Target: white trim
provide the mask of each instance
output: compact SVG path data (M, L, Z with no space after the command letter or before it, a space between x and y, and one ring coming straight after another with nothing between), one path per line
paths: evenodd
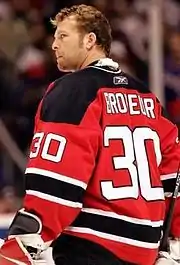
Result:
M75 202L62 199L51 195L36 191L32 190L26 190L26 194L38 197L39 198L53 202L63 205L75 208L82 208L82 203Z
M117 214L112 212L106 211L101 210L92 208L82 208L81 212L85 212L98 215L105 216L118 219L124 220L124 221L136 224L145 225L153 227L159 227L163 225L163 220L157 221L153 221L146 219L142 219L120 215Z
M25 172L25 174L31 173L33 174L37 174L52 178L57 180L72 184L76 186L78 186L84 189L84 191L87 187L87 184L84 182L67 176L56 173L51 171L38 168L30 167L28 167Z
M94 68L95 68L99 70L101 70L107 72L116 74L121 73L121 69L120 69L117 71L108 70L100 67L94 66L88 66ZM107 64L106 66L108 66Z
M165 174L160 176L161 180L161 181L171 179L176 179L177 175L177 171L176 173Z
M70 226L65 229L67 231L71 231L77 233L82 233L94 235L101 238L107 239L109 240L118 242L123 243L134 246L150 249L155 249L159 247L159 242L157 243L151 243L139 241L127 238L121 237L114 235L100 232L92 229L79 227Z

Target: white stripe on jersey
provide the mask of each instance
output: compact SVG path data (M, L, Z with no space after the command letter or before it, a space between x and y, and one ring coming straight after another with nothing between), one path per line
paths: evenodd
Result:
M107 72L116 74L121 73L121 70L120 69L116 70L108 70L100 67L94 66L90 66L88 67L99 69L97 70L101 70ZM107 65L106 65L107 67L109 66Z
M81 212L86 212L88 213L100 215L123 220L128 222L136 224L145 225L153 227L159 227L163 225L163 220L157 221L153 221L145 219L141 219L132 217L125 216L123 215L119 215L115 213L107 211L91 208L82 208Z
M68 227L64 229L67 231L70 231L78 233L82 233L94 235L101 238L110 240L123 243L134 246L146 248L151 249L155 249L159 247L159 242L157 243L151 243L139 241L131 239L118 236L101 232L88 228L82 228L71 226Z
M25 174L31 173L32 174L36 174L43 175L43 176L52 178L58 180L68 183L69 183L73 185L78 186L84 189L84 191L87 187L87 184L84 182L70 177L53 172L48 170L40 169L41 168L28 167L25 172Z
M63 205L70 207L77 208L82 208L82 203L75 202L67 200L62 199L54 196L43 193L38 191L30 190L26 190L26 194L35 196L42 199L57 203Z
M171 179L175 179L177 176L177 172L175 173L168 174L162 175L160 176L161 180L161 181Z

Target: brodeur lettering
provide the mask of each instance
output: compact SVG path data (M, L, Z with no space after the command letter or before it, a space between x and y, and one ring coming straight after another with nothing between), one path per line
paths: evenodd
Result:
M154 99L149 97L145 98L140 97L140 95L136 94L113 93L110 93L104 92L107 110L107 114L117 114L119 113L124 114L128 113L131 115L144 115L150 118L154 119L155 117L155 110L154 112L155 106Z

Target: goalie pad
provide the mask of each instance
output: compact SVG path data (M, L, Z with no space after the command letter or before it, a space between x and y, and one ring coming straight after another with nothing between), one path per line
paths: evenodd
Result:
M17 237L6 241L5 242L2 246L0 250L0 264L5 265L11 265L15 264L20 265L33 265L33 261L30 255L18 237Z
M28 251L23 244L21 238L16 236L16 237L6 240L0 249L0 264L3 265L16 265L14 264L21 265L50 265L44 258L42 254L41 256L41 252L37 253L32 253L30 254L31 251ZM26 235L23 235L24 239L24 243L26 240L28 243L29 239L26 239ZM38 239L37 238L38 246L42 240ZM41 248L43 246L42 242L41 244ZM31 235L27 235L28 237ZM35 240L35 235L34 238Z
M174 240L170 240L170 256L179 263L180 263L180 238L175 238Z

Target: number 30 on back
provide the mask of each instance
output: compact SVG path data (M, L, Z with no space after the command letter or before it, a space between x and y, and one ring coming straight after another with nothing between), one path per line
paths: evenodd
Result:
M101 188L103 196L108 200L113 200L129 198L133 198L137 199L140 193L145 200L149 201L160 200L164 199L163 187L152 187L151 184L150 171L146 149L145 142L149 140L153 141L154 149L156 156L157 165L159 165L161 161L161 157L160 142L158 135L156 132L147 127L141 127L137 128L132 132L129 127L125 126L106 126L104 133L104 147L110 147L110 140L117 139L122 140L124 147L124 156L117 156L112 159L115 170L126 169L128 170L131 179L132 185L123 187L113 187L113 181L101 181ZM136 160L136 166L134 163Z

